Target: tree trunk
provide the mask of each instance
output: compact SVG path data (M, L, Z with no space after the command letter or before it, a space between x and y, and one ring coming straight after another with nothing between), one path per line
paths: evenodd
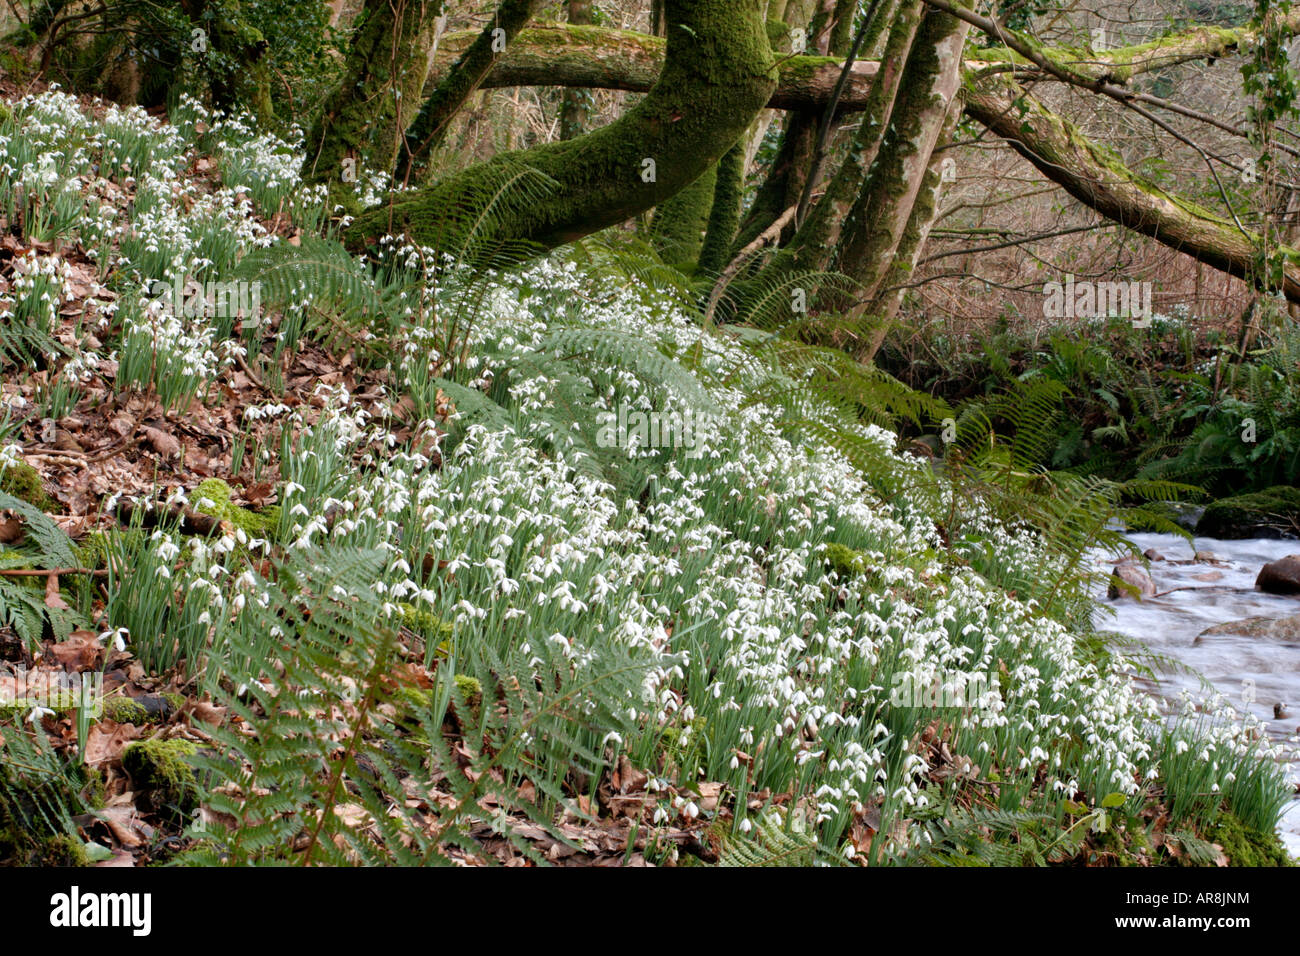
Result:
M698 273L709 276L717 276L729 262L729 252L739 225L746 167L747 137L742 137L723 157L716 168L715 185L705 239L699 258Z
M774 267L797 271L825 271L835 267L844 228L868 184L887 132L895 122L895 103L906 82L924 82L924 75L907 76L909 70L919 72L911 66L909 54L918 42L917 35L921 23L923 5L921 0L899 0L894 9L880 72L868 98L866 111L852 146L827 186L825 194L795 235L789 251ZM901 112L902 122L910 121L906 112Z
M713 166L694 182L655 208L650 230L651 243L664 261L685 273L693 273L699 260L717 183L717 167Z
M1064 186L1073 197L1101 214L1236 277L1248 276L1253 258L1253 243L1229 222L1144 180L1127 169L1115 153L1086 139L1073 125L1050 111L1007 76L984 78L965 98L965 114L1009 141L1050 180ZM514 85L586 86L633 91L648 90L656 79L664 41L641 34L603 29L576 31L561 27L540 27L525 31L483 85L487 87ZM1127 78L1169 64L1228 54L1255 36L1254 28L1225 30L1201 28L1139 46L1090 54L1091 68ZM787 58L777 66L781 77L766 105L791 110L823 110L839 76L839 61L829 57L808 56ZM865 110L871 98L879 62L857 62L838 107L845 112ZM1300 302L1300 250L1285 248L1289 260L1283 290L1290 301ZM966 65L974 69L1016 58L1006 51L984 50ZM1300 11L1293 11L1279 21L1288 32L1300 30ZM463 33L445 38L450 47L465 42ZM1029 107L1023 118L1016 106L1018 100ZM749 238L748 220L740 238Z
M307 137L303 176L306 181L329 184L332 199L350 208L353 204L350 184L367 164L388 174L393 168L403 131L414 116L425 81L435 22L441 11L442 0L366 0L345 62L342 81L327 100L321 115Z
M815 152L821 113L814 109L793 110L787 114L779 148L766 177L756 192L754 200L738 229L738 233L730 253L733 257L759 237L790 207L798 204L803 194ZM823 56L833 52L841 55L846 51L830 49L835 0L819 0L816 12L808 26L809 50ZM793 235L793 220L783 232L782 244Z
M421 190L394 195L391 205L362 214L347 233L347 242L356 249L386 233L405 229L418 242L462 239L470 221L481 221L484 203L498 199L491 214L493 234L502 241L525 240L545 250L620 223L655 206L695 181L730 149L770 98L777 81L758 0L666 0L667 52L661 78L644 100L614 123L573 140L548 144L483 163ZM527 168L548 178L548 191L504 201L499 187Z
M587 131L590 124L592 108L592 95L590 90L567 88L563 95L560 113L560 139L565 140L573 139ZM590 26L595 24L595 12L593 0L568 0L567 9L568 22L573 25L582 26Z
M876 297L911 217L914 204L961 81L963 70L962 52L970 26L948 14L932 10L926 16L910 51L902 82L903 87L886 136L871 170L866 188L859 193L836 248L835 268L861 284L865 298Z
M877 354L892 323L897 316L915 269L940 209L940 201L946 180L945 170L953 167L945 164L945 146L950 142L962 114L959 102L950 109L912 209L909 221L876 296L861 312L865 320L867 344L858 358L864 362L871 362Z
M494 17L427 98L405 136L405 152L396 173L396 179L405 180L413 166L424 160L445 136L451 121L491 71L496 62L543 4L544 0L503 0Z

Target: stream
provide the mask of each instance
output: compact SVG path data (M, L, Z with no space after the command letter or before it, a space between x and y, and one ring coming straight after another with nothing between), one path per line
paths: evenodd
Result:
M1254 590L1254 582L1263 564L1300 552L1300 541L1252 539L1230 541L1196 537L1194 550L1213 552L1218 562L1193 562L1193 545L1173 534L1133 533L1128 536L1142 552L1152 548L1168 560L1151 560L1149 569L1158 594L1140 601L1130 595L1109 601L1102 592L1102 603L1117 613L1096 612L1096 627L1141 641L1154 653L1177 661L1198 673L1237 707L1269 722L1268 735L1294 757L1296 736L1300 727L1300 632L1290 638L1217 635L1196 639L1207 627L1252 617L1280 618L1300 614L1300 596L1276 596ZM1204 690L1196 675L1154 668L1160 680L1151 690L1163 698L1176 700L1183 689L1203 697ZM1291 802L1278 828L1290 854L1300 856L1300 798ZM1289 718L1273 719L1276 702L1289 704ZM1114 563L1114 556L1096 551L1093 558L1103 567ZM1243 702L1243 687L1254 681L1254 702ZM1300 782L1300 766L1288 764L1291 780Z

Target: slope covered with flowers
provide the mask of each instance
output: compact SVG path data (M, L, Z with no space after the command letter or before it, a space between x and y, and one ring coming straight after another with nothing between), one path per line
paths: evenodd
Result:
M672 860L688 845L707 860L788 839L810 859L889 861L972 854L967 837L1056 860L1101 847L1107 815L1123 829L1178 833L1191 844L1223 808L1267 829L1286 796L1280 772L1250 724L1211 719L1195 707L1172 719L1134 685L1121 655L1097 650L1034 600L1032 583L1067 577L1072 562L895 448L891 432L845 421L810 397L803 422L848 431L881 468L870 478L763 397L774 378L739 333L702 328L688 301L612 267L585 268L562 255L509 271L478 271L390 240L371 269L354 260L345 281L267 280L264 316L190 314L158 299L154 282L250 280L247 264L290 246L337 265L312 237L326 226L321 194L298 186L293 146L185 103L168 126L135 111L84 104L52 91L13 103L0 131L0 200L12 235L3 294L7 465L36 464L74 535L103 542L106 595L85 588L72 603L81 627L120 635L138 667L130 691L167 684L207 709L174 715L166 733L223 750L224 733L250 733L295 685L293 629L264 614L288 592L374 606L377 628L396 634L409 692L358 718L354 693L341 686L338 703L303 709L323 738L403 736L404 707L430 708L440 733L462 739L465 764L511 752L511 770L483 772L513 799L456 802L454 823L438 814L439 748L379 776L410 798L384 829L370 804L338 824L369 845L478 833L479 844L446 852L465 863L491 855L486 833L519 835L529 792L543 822L596 828L568 836L596 856L594 832L620 834L626 858ZM512 751L466 715L492 679L579 688L550 711L567 721L582 760L517 727ZM52 713L35 716L64 760L89 762L113 781L122 751L100 746L117 724ZM619 410L693 415L692 447L646 448L599 438ZM174 525L117 527L127 498L227 518L211 536ZM370 581L288 578L272 568L347 554L378 555ZM240 829L240 800L266 781L238 758L211 806L212 825ZM278 809L296 833L321 810L309 797ZM30 634L23 653L34 668L51 650ZM118 421L129 434L95 444L94 431ZM86 447L58 449L45 419ZM235 488L235 506L213 500L216 478ZM612 681L612 652L631 684Z

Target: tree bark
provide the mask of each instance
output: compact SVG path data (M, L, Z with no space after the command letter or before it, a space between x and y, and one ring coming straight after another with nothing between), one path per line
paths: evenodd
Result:
M567 140L575 138L588 130L592 108L591 92L587 90L568 88L563 95L560 113L560 139ZM567 7L568 22L572 25L590 26L595 24L595 12L593 0L568 0Z
M908 56L899 99L882 146L870 169L866 188L859 193L835 248L835 268L860 283L868 300L875 297L899 245L962 78L963 68L962 52L970 26L947 13L931 10L927 15Z
M780 145L767 175L757 190L752 205L740 224L731 253L731 259L761 236L791 206L797 206L804 191L816 148L820 113L814 110L792 110L787 113ZM817 8L808 27L809 49L820 55L842 54L846 51L830 49L835 0L818 0ZM780 236L782 244L794 234L793 219Z
M907 82L922 82L925 78L918 75L908 77L908 69L914 74L918 71L910 65L910 58L922 20L922 0L900 0L894 10L882 60L883 66L868 98L866 111L852 146L827 186L825 194L793 238L789 250L775 267L803 271L825 271L834 267L844 229L871 176L887 132L893 124L896 102ZM907 122L906 108L901 106L903 121Z
M457 241L457 231L482 221L483 203L492 200L497 183L509 181L512 171L533 170L549 179L549 192L496 203L491 217L493 235L502 241L523 240L545 250L620 223L655 206L695 181L730 149L770 98L777 80L758 0L666 0L667 52L661 77L644 100L614 123L573 140L548 144L491 160L421 190L394 195L391 205L361 214L345 236L350 246L358 249L385 233L406 230L415 241Z
M697 271L702 275L717 276L729 262L728 254L739 225L746 167L747 137L742 137L723 157L716 167L715 184L705 238L700 254Z
M411 168L425 158L442 141L452 120L468 99L480 86L496 62L543 4L544 0L503 0L494 18L467 48L425 101L405 135L405 151L395 177L405 179Z
M693 183L656 207L651 223L650 232L651 243L664 261L685 273L693 273L699 260L717 183L717 166L706 171Z
M950 142L962 114L960 103L954 103L948 114L912 209L908 223L882 282L880 290L861 312L865 320L867 344L858 358L864 362L873 361L901 307L906 292L938 214L945 181L945 157L945 146Z
M344 66L343 79L327 100L321 115L307 137L303 174L304 181L330 184L331 198L349 208L353 203L349 183L365 164L386 172L392 171L403 133L418 108L428 66L428 53L433 41L434 24L441 11L442 0L366 0Z

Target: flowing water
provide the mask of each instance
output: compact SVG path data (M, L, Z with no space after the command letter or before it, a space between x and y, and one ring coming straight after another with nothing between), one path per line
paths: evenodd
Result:
M1193 562L1193 545L1176 535L1135 533L1128 536L1141 550L1154 549L1168 560L1149 562L1158 595L1140 601L1128 596L1102 602L1117 613L1113 616L1098 611L1096 626L1143 642L1153 653L1175 660L1195 671L1239 708L1269 722L1269 735L1289 752L1293 751L1300 726L1300 640L1225 634L1196 639L1207 627L1251 617L1280 618L1300 614L1300 596L1273 596L1253 589L1255 580L1263 564L1300 551L1300 541L1253 539L1235 541L1195 538L1194 550L1214 552L1218 562ZM1184 688L1200 696L1205 692L1197 675L1156 668L1160 679L1153 692L1175 700ZM1300 800L1293 800L1279 828L1291 854L1300 854ZM1288 703L1291 717L1273 719L1276 702ZM1094 556L1099 564L1109 565L1115 558L1098 553ZM1293 764L1289 769L1293 780L1300 781L1300 768Z

